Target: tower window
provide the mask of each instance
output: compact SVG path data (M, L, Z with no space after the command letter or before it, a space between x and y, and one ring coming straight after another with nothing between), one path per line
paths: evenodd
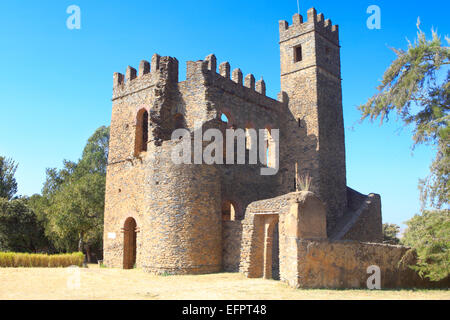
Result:
M229 123L229 119L226 114L222 113L221 116L221 118L220 118L222 122L227 123Z
M234 125L233 117L229 111L222 111L220 115L220 119L223 123L227 124L227 128L232 128Z
M297 62L302 61L302 49L301 45L297 45L299 46L294 47L294 62Z
M136 126L135 149L135 155L137 155L141 152L143 152L147 151L148 135L148 114L147 110L143 109L142 109L137 113Z

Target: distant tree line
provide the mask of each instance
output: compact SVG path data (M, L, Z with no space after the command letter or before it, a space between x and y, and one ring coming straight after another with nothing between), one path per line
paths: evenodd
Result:
M102 242L105 183L109 141L109 128L102 126L89 138L79 161L75 162L64 160L62 169L51 168L46 170L46 178L41 194L36 194L30 197L16 196L17 190L17 183L14 176L18 165L11 159L0 156L0 251L29 252L41 252L52 253L80 251L86 254L88 262L102 257Z

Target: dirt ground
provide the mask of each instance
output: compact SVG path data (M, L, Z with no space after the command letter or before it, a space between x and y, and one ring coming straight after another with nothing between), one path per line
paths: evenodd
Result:
M139 269L129 270L102 268L90 264L88 268L71 269L65 268L0 268L0 300L19 299L81 299L85 300L96 299L211 299L215 300L266 299L281 299L286 300L309 299L435 299L450 300L450 290L383 290L379 291L361 290L304 290L294 289L283 283L277 281L258 279L247 279L243 275L235 273L226 273L191 276L157 276L148 274Z

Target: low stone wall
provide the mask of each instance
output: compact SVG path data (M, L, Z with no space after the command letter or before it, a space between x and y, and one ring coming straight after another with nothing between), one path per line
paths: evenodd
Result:
M448 281L436 283L421 279L409 266L416 264L416 256L413 250L407 247L374 243L365 243L353 241L304 240L300 239L289 238L283 240L289 242L288 247L297 249L291 250L290 255L297 255L296 261L287 259L285 265L281 265L281 280L288 282L292 287L313 288L367 288L367 279L372 275L367 273L367 267L374 265L380 267L381 283L381 289L394 288L415 288L438 287L448 287Z

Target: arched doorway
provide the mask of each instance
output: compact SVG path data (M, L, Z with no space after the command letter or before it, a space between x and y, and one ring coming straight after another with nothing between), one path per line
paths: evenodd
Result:
M278 214L267 214L264 218L264 231L263 264L263 278L268 279L279 279L279 238L278 229Z
M131 217L126 219L124 226L124 236L123 259L123 269L133 269L136 262L136 229L137 225L135 219Z

